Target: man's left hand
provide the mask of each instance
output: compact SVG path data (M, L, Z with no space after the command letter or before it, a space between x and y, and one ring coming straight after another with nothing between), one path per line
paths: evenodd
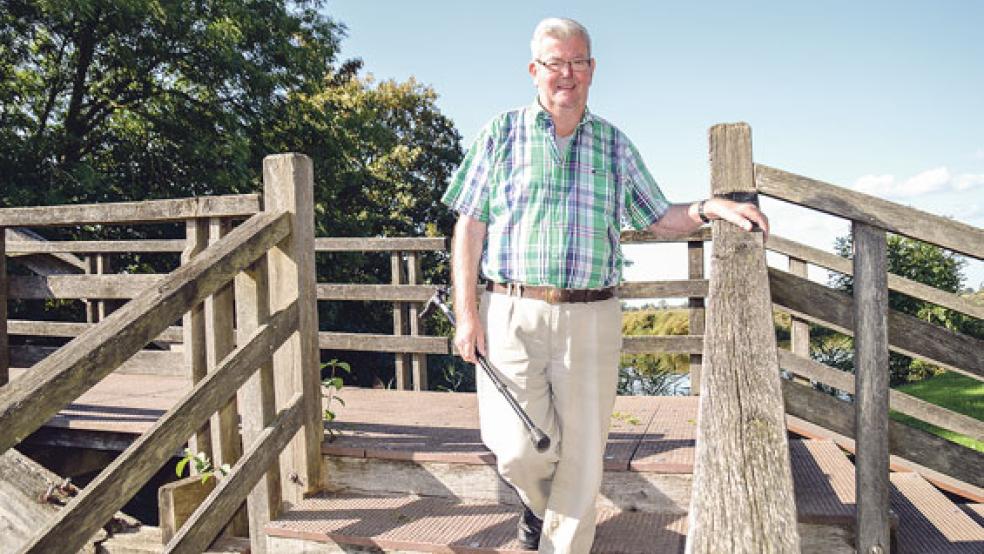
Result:
M768 239L769 227L768 217L753 203L741 203L721 198L711 198L704 203L705 213L712 219L720 219L728 221L747 231L752 231L756 226L764 232L764 239Z

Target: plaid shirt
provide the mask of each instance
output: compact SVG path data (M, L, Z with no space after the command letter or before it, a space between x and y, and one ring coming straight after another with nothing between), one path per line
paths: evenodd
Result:
M629 139L609 122L585 111L564 153L558 150L553 122L549 114L536 102L530 106L498 115L486 126L471 147L441 201L459 213L487 223L487 237L481 264L483 275L493 281L583 289L613 286L620 282L623 258L618 241L623 220L640 230L657 221L670 207Z

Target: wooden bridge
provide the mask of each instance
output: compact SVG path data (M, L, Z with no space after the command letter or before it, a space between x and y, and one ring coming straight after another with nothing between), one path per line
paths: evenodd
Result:
M219 537L247 537L252 552L515 552L515 496L495 477L489 454L479 442L474 395L426 392L426 354L450 354L449 339L422 335L415 315L434 287L421 283L421 253L446 250L446 239L315 239L311 162L302 155L280 155L265 160L263 194L117 204L0 209L0 325L0 453L21 444L86 445L122 452L97 477L18 545L22 552L78 551L184 445L233 467L230 475L203 489L196 478L165 486L159 551L203 552ZM899 234L984 260L984 230L752 162L750 128L740 123L710 129L711 194L747 198L766 195L851 220L854 242L853 262L780 238L743 233L722 222L682 240L689 251L688 280L627 283L620 288L621 298L689 298L690 336L624 338L624 353L673 352L690 354L693 397L621 397L616 404L599 509L597 552L984 552L984 461L979 453L888 419L889 408L984 441L984 423L888 389L888 351L895 351L984 380L984 342L888 309L889 289L984 320L984 309L957 296L886 273L886 232ZM397 360L397 390L347 389L336 441L325 442L318 348L393 352ZM318 332L317 301L377 300L394 303L392 336ZM315 283L315 252L378 251L391 253L391 285ZM45 242L21 227L156 224L185 223L185 240ZM855 337L857 378L809 358L809 322ZM88 323L6 320L7 301L71 299L87 301ZM106 257L118 252L180 252L180 267L164 276L111 274ZM808 263L854 276L854 297L805 279ZM777 348L772 308L793 314L791 348ZM812 389L815 381L855 395L852 404ZM766 249L789 257L789 272L765 266ZM35 275L8 274L4 266L9 256ZM60 349L31 343L38 338L72 338ZM642 233L625 233L625 242L659 240ZM710 272L703 265L707 242L713 244ZM799 377L783 380L780 368Z

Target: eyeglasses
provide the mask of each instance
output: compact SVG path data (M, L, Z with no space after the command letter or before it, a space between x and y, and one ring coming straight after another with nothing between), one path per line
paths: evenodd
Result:
M579 58L567 61L556 59L552 59L544 61L538 59L535 61L553 73L559 73L567 66L569 66L573 72L584 72L589 70L591 66L591 58Z

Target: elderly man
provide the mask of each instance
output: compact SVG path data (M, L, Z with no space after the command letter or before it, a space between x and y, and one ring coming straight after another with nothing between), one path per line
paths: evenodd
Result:
M596 496L601 485L603 455L616 391L621 339L621 313L615 290L621 279L620 230L623 222L662 235L687 235L711 219L725 219L749 231L756 225L767 233L767 219L755 206L716 198L687 204L668 204L632 143L615 126L586 109L595 63L587 30L574 20L551 18L539 23L532 36L529 72L539 94L531 105L497 116L479 133L441 201L459 213L451 250L457 327L454 343L464 360L474 363L476 350L487 356L535 423L554 440L546 452L537 452L525 437L525 429L485 376L479 374L478 391L482 439L496 456L499 473L515 489L524 506L518 537L524 547L544 552L588 553L594 538ZM487 282L479 307L476 296L479 266Z

